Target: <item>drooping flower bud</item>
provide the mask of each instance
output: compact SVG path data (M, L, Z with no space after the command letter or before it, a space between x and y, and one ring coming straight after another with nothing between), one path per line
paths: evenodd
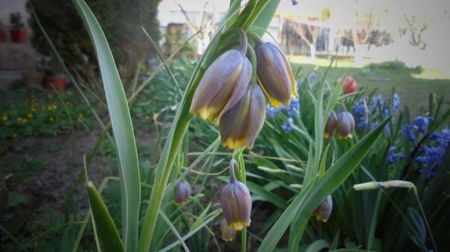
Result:
M277 108L283 104L287 106L290 102L291 98L295 98L297 93L296 88L296 82L290 65L285 55L281 51L281 50L271 43L263 43L256 48L257 65L257 74L259 82L263 88L263 90L269 101L272 107Z
M231 149L239 148L245 145L250 149L252 148L256 138L260 131L264 123L266 110L264 95L261 89L258 85L251 85L247 90L246 94L240 99L238 103L233 106L221 116L219 124L221 139L224 146Z
M336 130L340 139L342 139L351 138L354 130L355 123L352 114L346 111L344 111L338 114Z
M347 76L344 81L342 87L343 90L345 94L349 94L355 92L357 88L357 83L352 76Z
M234 159L230 163L230 181L223 189L221 193L221 203L224 214L229 227L237 231L242 230L245 226L249 226L251 222L250 217L252 206L252 201L250 193L246 185L236 180L234 173Z
M192 100L190 108L190 113L199 115L203 119L210 121L216 120L219 116L229 108L235 105L244 94L250 82L252 69L250 61L246 57L243 52L233 49L224 53L219 57L209 66L201 80Z
M332 138L331 137L334 132L336 128L337 121L337 117L334 111L332 111L329 116L326 123L324 133L325 140L326 139Z
M221 221L220 231L221 229L221 236L222 240L227 241L227 242L231 241L235 238L236 232L236 230L229 227L228 223L227 223L226 219L223 219L222 223Z
M191 187L189 183L185 181L180 181L182 182L177 183L175 190L175 198L176 204L181 204L185 202L189 197L191 193Z
M326 199L315 209L314 214L317 220L320 221L327 222L327 221L331 214L333 205L331 195L328 195Z

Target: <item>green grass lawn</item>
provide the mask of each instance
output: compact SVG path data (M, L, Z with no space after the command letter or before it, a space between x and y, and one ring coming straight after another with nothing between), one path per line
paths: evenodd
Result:
M346 61L338 61L337 67L333 66L328 76L328 81L334 81L340 78L350 75L356 79L359 86L371 89L376 89L378 94L386 95L390 95L393 89L400 95L402 106L408 106L413 114L418 114L421 107L427 107L430 93L434 93L444 97L444 101L443 108L450 109L450 79L438 79L441 75L429 75L434 72L429 69L409 69L398 62L393 62L369 65L361 68L352 67L352 64ZM324 73L330 62L329 60L321 59L316 60L314 65L310 60L299 57L290 58L295 65L302 67L301 77L308 76L311 72L316 71ZM427 73L426 77L422 77L425 72Z

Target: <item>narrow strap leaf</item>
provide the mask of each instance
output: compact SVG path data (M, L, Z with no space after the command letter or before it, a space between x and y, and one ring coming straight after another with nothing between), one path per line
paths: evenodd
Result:
M94 228L94 232L95 232L100 244L104 251L119 252L124 251L123 243L120 238L119 234L107 208L98 192L92 182L88 182L87 187L92 216Z

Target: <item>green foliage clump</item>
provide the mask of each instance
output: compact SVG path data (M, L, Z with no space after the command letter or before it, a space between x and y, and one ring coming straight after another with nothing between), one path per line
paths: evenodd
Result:
M421 66L413 67L408 67L404 62L396 60L393 61L389 61L381 63L371 63L366 67L373 71L376 70L388 70L403 71L413 73L421 73L423 70Z

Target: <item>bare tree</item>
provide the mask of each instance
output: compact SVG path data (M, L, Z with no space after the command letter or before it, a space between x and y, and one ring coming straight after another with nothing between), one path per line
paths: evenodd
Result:
M423 22L420 26L418 23L415 16L413 14L410 19L406 14L404 15L407 25L407 27L411 37L410 36L409 44L413 46L417 46L419 47L423 50L426 48L427 44L426 42L422 40L422 36L423 32L430 26L425 22Z
M316 44L318 37L320 29L320 27L312 25L304 24L297 24L292 27L296 31L303 41L305 41L308 46L309 46L310 50L310 55L311 59L315 59L316 49Z

